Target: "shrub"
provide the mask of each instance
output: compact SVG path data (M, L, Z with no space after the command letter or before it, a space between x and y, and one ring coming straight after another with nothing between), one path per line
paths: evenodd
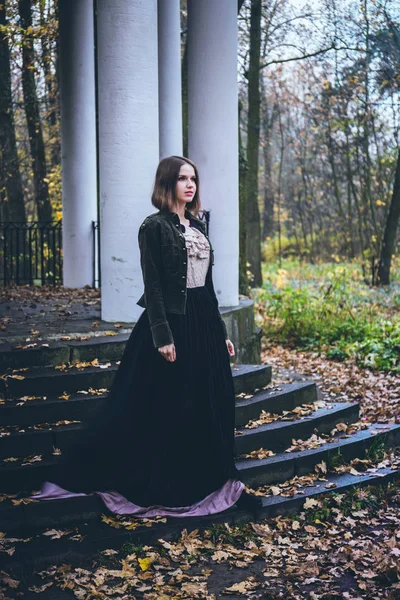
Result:
M288 343L301 348L322 349L328 358L342 361L352 357L362 366L383 370L398 371L400 364L400 316L398 312L398 288L395 283L390 289L368 288L363 281L360 269L355 265L302 265L293 261L286 261L283 268L271 263L264 269L264 285L255 295L259 318L265 334L269 339L282 343Z

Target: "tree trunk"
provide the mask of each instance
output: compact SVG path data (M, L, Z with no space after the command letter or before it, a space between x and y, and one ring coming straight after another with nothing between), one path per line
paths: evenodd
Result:
M271 146L270 139L266 138L263 150L264 154L264 194L263 227L263 239L274 236L274 196L272 184L271 161Z
M274 232L274 195L272 183L272 169L271 146L271 133L274 120L274 108L269 110L263 78L261 76L261 86L262 96L261 105L262 115L261 120L262 124L263 136L264 180L264 198L263 213L262 234L263 240L267 237L272 237Z
M60 163L60 147L58 142L59 138L56 131L57 121L57 93L58 89L55 83L54 75L51 69L51 43L45 30L46 22L45 7L46 9L46 0L40 0L39 4L40 12L40 23L44 32L41 38L42 62L42 67L44 72L46 93L45 97L46 105L46 119L48 123L50 134L50 138L55 141L51 143L50 154L50 160L52 167ZM46 18L51 18L50 13Z
M240 115L242 106L239 100L239 117L238 121L239 131L238 137L239 141L239 294L248 295L249 289L249 283L247 273L247 229L246 206L246 194L247 172L247 163L244 149L242 143L240 124Z
M48 186L46 181L46 163L45 150L34 74L34 56L33 41L27 30L32 27L31 4L31 0L19 0L19 10L21 26L24 31L24 36L22 48L22 82L25 110L28 128L34 183L34 189L38 220L41 221L52 221L52 210L48 193Z
M1 163L1 175L0 180L5 189L7 206L3 206L2 212L2 216L6 217L11 221L17 221L22 222L26 220L22 181L19 166L13 114L11 82L10 54L7 36L5 32L6 24L7 26L5 2L0 5L0 27L4 28L0 35L0 153L2 158Z
M386 221L378 270L378 282L382 285L389 285L390 281L390 272L392 256L395 252L396 238L397 230L400 218L400 151L399 151L396 168L395 178L392 197Z
M370 46L370 22L368 14L368 0L363 0L362 11L365 23L365 57L366 62L364 70L364 80L365 92L364 105L363 128L363 140L365 156L365 168L364 172L365 182L364 186L365 204L369 206L374 235L378 238L378 228L376 216L376 212L372 189L372 163L370 153L370 114L372 111L370 100L369 90L370 84L369 80L370 72L370 57L371 53ZM370 246L374 247L373 242Z
M246 194L247 184L247 175L248 167L246 157L246 153L242 143L241 131L240 127L242 104L239 99L238 106L238 131L239 153L238 159L239 161L239 293L245 295L249 295L249 280L247 272L247 198ZM245 0L238 0L238 5L237 9L238 15Z
M343 207L341 197L335 159L338 152L337 148L334 147L334 141L332 131L332 127L329 98L327 104L327 112L326 116L327 120L327 129L326 133L328 156L328 161L331 168L333 188L333 193L338 209L339 219L341 226L342 233L344 237L346 251L348 249L349 239L351 235L351 231L349 232Z
M309 250L307 238L307 233L304 221L304 213L301 198L302 194L300 189L297 194L297 205L303 238L305 250L307 251L307 254L309 254Z
M362 219L357 194L354 183L351 165L351 155L349 137L350 139L349 123L347 115L343 116L345 124L345 135L346 139L345 150L345 157L347 177L348 209L347 218L350 224L351 246L351 258L356 257L356 250L354 241L356 237L352 232L353 222L352 203L351 199L353 196L357 215L357 222L359 242L359 248L358 250L362 257L362 263L364 263L364 239L362 227Z
M181 66L182 90L182 118L183 140L183 156L188 156L188 45L187 34L186 37Z
M260 287L262 283L261 262L261 238L260 215L258 203L258 165L260 134L260 54L261 32L261 0L251 0L250 34L250 56L248 76L248 118L247 151L248 172L247 177L247 257L250 264L249 269L252 274L252 287Z

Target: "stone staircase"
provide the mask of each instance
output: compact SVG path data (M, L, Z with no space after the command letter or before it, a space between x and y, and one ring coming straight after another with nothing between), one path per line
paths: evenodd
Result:
M179 534L183 527L190 529L209 526L212 522L235 522L247 520L255 516L235 507L222 514L187 520L177 518L147 523L132 519L132 527L110 527L103 515L110 515L98 495L50 501L32 502L26 500L39 486L41 480L50 479L57 468L58 455L84 425L86 420L104 405L128 335L43 343L34 347L20 344L18 348L3 344L0 353L0 453L0 529L5 535L0 541L4 568L16 568L27 563L38 566L82 559L102 549L119 547L124 543L152 543L161 537L165 539ZM341 462L363 457L378 444L389 446L400 445L400 425L376 425L352 427L359 420L359 405L354 402L339 402L322 398L313 382L301 378L271 382L271 367L266 365L250 365L232 364L236 396L236 435L237 465L246 484L253 489L263 486L280 483L315 472L315 467L324 461L328 467L327 473L290 497L268 494L263 499L263 507L256 516L271 516L301 509L305 499L322 493L341 492L356 485L383 484L398 476L399 471L388 468L371 469L360 475L338 474L328 468L339 455ZM293 451L293 442L307 440L312 436L320 441L301 450ZM50 539L46 534L49 530L62 531L58 539ZM332 433L324 444L320 437Z

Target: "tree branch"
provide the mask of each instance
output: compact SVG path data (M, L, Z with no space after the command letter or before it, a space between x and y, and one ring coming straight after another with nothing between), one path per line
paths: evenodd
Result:
M361 49L357 48L341 47L337 47L334 43L326 48L321 49L313 53L306 54L299 56L286 59L282 59L272 60L260 65L260 70L272 64L280 64L300 60L307 58L314 57L323 54L332 50L338 51L341 50L345 50L362 51Z

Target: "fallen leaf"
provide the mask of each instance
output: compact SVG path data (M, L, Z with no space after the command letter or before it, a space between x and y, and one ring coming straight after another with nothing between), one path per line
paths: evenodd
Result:
M317 506L319 506L319 501L318 501L313 498L309 497L310 498L307 498L303 505L303 507L304 509L313 508Z
M147 571L149 568L151 564L151 559L149 558L138 558L139 565L142 571Z

